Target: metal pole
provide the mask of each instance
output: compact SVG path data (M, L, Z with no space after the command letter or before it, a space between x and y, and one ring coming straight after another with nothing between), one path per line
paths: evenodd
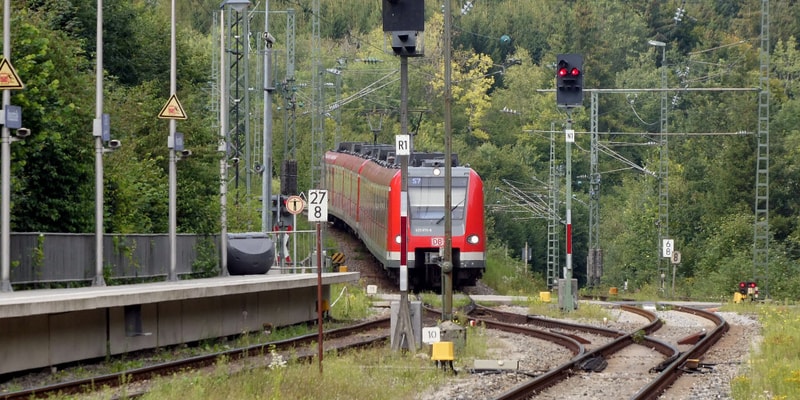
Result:
M660 127L662 148L661 157L661 167L662 167L660 179L661 185L660 196L663 202L660 206L664 218L660 218L660 228L663 229L663 236L659 239L669 238L669 195L668 166L669 162L668 149L668 137L667 133L668 129L668 92L663 90L661 98L661 110ZM666 44L662 48L661 82L662 90L668 87L667 77L666 52ZM674 297L675 271L676 266L673 263L672 291L671 293ZM663 244L663 239L658 241ZM659 260L663 261L661 257Z
M218 149L220 153L220 226L221 230L220 237L220 276L228 276L227 263L227 178L228 173L227 168L227 150L228 108L228 102L229 90L227 86L226 58L227 53L225 47L225 27L224 8L220 12L220 69L220 135Z
M10 139L9 130L5 124L2 127L1 171L2 179L2 189L0 211L2 215L2 232L0 240L0 251L2 254L2 283L0 287L0 291L5 292L10 292L13 290L10 282L10 167ZM10 60L11 51L10 38L10 0L4 0L3 33L3 56L5 60ZM2 106L5 111L10 104L10 90L3 90L2 97Z
M400 220L400 298L397 319L391 342L393 350L402 349L404 339L412 353L416 351L416 344L411 323L408 295L408 266L407 261L408 249L407 245L408 185L408 155L400 155L401 167ZM401 102L400 109L401 135L408 135L408 57L401 54Z
M291 262L292 262L292 272L295 273L297 272L297 231L297 215L295 214L292 221L293 237L292 243L293 245L293 250Z
M265 1L264 34L265 49L264 54L264 74L263 78L264 100L263 118L264 122L262 163L264 163L262 173L262 231L265 233L271 231L272 224L271 199L272 193L271 188L272 166L272 96L274 89L271 78L271 53L274 40L271 37L268 32L269 0ZM277 205L277 213L280 214L280 198Z
M320 222L316 222L316 250L317 272L317 294L318 298L317 302L318 318L318 353L319 373L323 374L323 339L322 296L322 267L321 244L321 226Z
M177 178L176 165L175 141L176 123L175 119L170 119L169 124L169 137L168 141L169 153L169 227L170 259L168 281L177 281L176 266L176 182ZM170 60L170 89L171 99L176 93L176 27L175 0L171 0L171 30L170 41L171 45Z
M564 292L562 300L563 308L567 311L571 311L575 309L573 301L572 284L572 240L571 203L572 195L572 173L571 146L574 139L574 132L572 128L571 110L568 107L567 112L566 137L566 235L566 263L564 271Z
M444 257L442 268L443 321L452 319L452 219L451 212L452 204L451 181L452 177L451 142L452 129L451 122L451 105L452 101L451 84L451 26L452 16L450 0L445 0L443 49L444 53L444 113L445 147L445 189L444 198L445 218Z
M95 141L95 192L96 196L95 207L96 232L95 249L95 275L92 286L106 286L103 275L103 261L104 213L104 178L102 128L103 98L103 1L97 0L96 34L96 114L93 123L93 134Z

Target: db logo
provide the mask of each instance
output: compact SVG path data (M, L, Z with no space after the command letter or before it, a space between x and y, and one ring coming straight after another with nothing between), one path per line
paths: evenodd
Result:
M434 247L443 247L445 243L444 242L444 238L440 237L432 237L431 240L431 246Z

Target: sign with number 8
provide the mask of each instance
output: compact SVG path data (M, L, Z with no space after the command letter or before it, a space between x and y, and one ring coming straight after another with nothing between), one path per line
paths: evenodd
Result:
M308 202L309 206L308 217L309 222L327 222L328 218L328 203L327 190L309 190Z

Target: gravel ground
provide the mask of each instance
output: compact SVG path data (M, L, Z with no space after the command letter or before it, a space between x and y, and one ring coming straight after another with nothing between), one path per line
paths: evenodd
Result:
M697 373L685 374L660 398L664 400L706 400L710 399L731 400L730 381L740 372L740 366L745 364L751 351L762 340L760 325L755 317L731 312L721 312L720 315L730 324L730 330L706 355L700 362L714 366ZM473 365L456 365L456 369L461 370L447 385L419 395L417 400L464 399L490 399L529 377L521 373L483 374L471 374L467 371ZM491 354L498 359L520 359L520 372L537 372L555 362L565 362L569 357L562 347L533 339L486 330L485 334L490 336ZM359 256L349 258L348 266L351 270L362 271L362 281L379 285L381 293L397 293L391 282L380 278L380 271L375 271L374 261L358 241L345 235L339 235L338 241L345 251ZM659 317L667 321L666 329L673 332L668 335L687 336L697 332L699 325L696 317L677 312L659 312ZM629 331L644 324L644 320L640 317L611 309L615 317L608 321L606 327L623 331ZM467 294L494 294L493 290L479 282L477 286L464 289ZM609 387L594 389L593 393L615 393L615 385L609 382ZM572 397L557 396L559 400L584 399L597 397L585 394ZM516 307L507 307L521 313L527 313L527 309Z
M711 368L692 374L686 374L661 398L665 400L691 400L730 399L730 381L739 371L740 364L745 363L752 347L760 341L760 328L754 317L726 312L721 314L732 327L724 338L714 346L701 362L715 365ZM455 400L491 399L529 377L520 373L484 374L472 374L468 372L471 366L455 365L461 372L445 386L420 394L417 400L429 400L450 399ZM537 372L557 363L565 362L570 358L564 349L552 344L519 336L487 331L490 336L491 354L499 358L520 360L520 372ZM595 398L609 398L608 393L617 393L620 384L618 380L599 381L604 387L592 387L570 393L560 392L549 397L546 392L536 398L565 400ZM677 312L659 313L659 317L665 320L672 331L669 336L686 336L696 332L700 326L696 317ZM642 318L612 309L614 317L605 325L611 329L628 330L642 325ZM526 313L525 309L517 308L520 313Z
M726 334L705 356L701 362L714 365L712 369L703 373L693 374L685 374L670 390L668 394L660 398L664 400L681 400L732 399L730 391L730 382L739 373L742 366L746 365L751 351L756 348L762 340L760 325L755 316L741 314L730 312L720 312L719 314L729 323L730 329Z

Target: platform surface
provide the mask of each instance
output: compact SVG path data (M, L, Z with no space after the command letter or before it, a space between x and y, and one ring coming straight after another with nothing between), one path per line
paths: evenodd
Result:
M250 293L291 289L318 285L318 276L315 272L302 274L276 274L233 276L113 286L91 287L60 289L40 289L0 293L0 318L8 318L133 305ZM322 283L324 285L358 281L360 275L357 271L344 273L322 273Z

